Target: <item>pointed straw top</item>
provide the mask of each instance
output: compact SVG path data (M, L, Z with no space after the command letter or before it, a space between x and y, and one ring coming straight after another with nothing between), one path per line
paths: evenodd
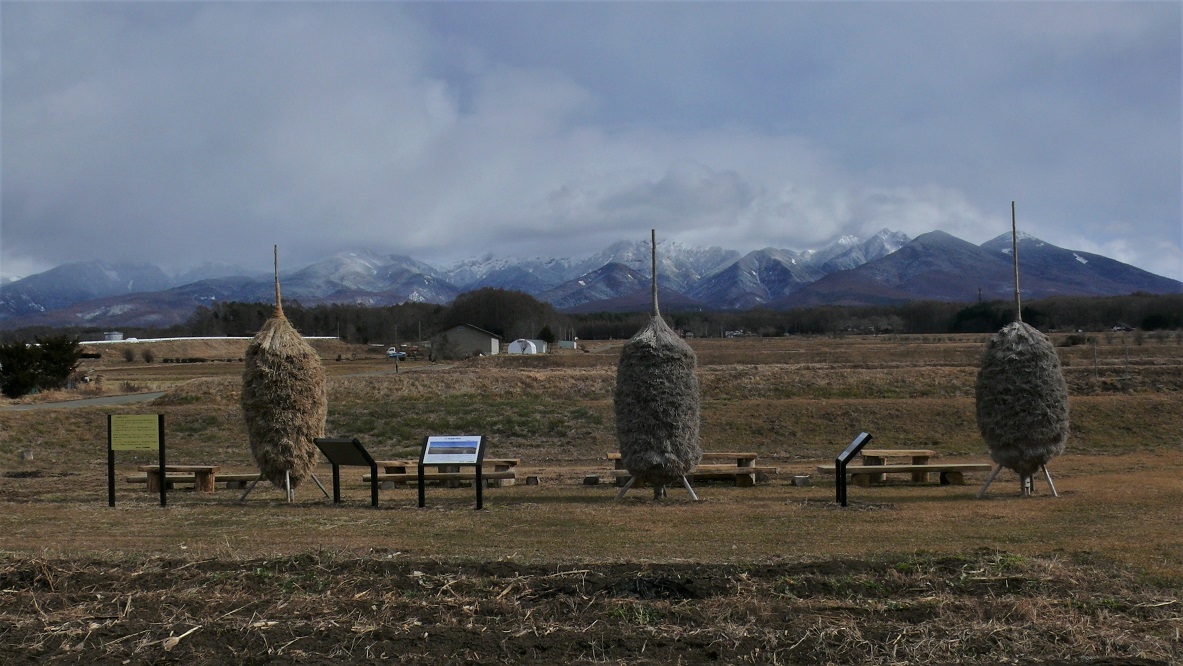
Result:
M278 276L278 245L273 245L274 259L275 299L275 305L274 316L278 318L284 318L284 314L282 308L279 277Z
M1019 270L1017 246L1017 230L1015 218L1015 202L1012 200L1012 255L1014 271L1014 294L1016 306L1016 321L1022 323L1019 281Z
M658 301L658 291L656 267L657 267L656 254L656 242L655 229L651 229L651 246L652 256L651 260L652 276L652 316L656 317L660 316Z

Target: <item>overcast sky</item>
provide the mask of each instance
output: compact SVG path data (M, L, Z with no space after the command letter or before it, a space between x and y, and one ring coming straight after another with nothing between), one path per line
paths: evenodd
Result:
M5 2L0 5L2 28L0 274L29 275L61 263L94 259L147 261L175 271L215 260L267 272L274 243L289 270L349 248L403 254L434 263L479 256L585 256L619 239L646 240L652 226L661 238L739 250L818 247L843 235L868 236L885 227L915 236L938 228L977 244L1010 230L1010 202L1016 200L1019 229L1059 246L1101 254L1183 280L1183 62L1181 2L1088 2L447 3Z

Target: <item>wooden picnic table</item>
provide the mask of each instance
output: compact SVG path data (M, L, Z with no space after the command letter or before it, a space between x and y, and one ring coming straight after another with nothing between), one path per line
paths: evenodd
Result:
M516 467L520 462L520 458L485 458L482 462L482 480L490 487L510 486L516 484ZM374 462L383 470L378 476L379 482L385 483L410 484L417 483L418 475L418 460L401 459L403 460L379 460ZM475 469L462 470L459 465L439 464L424 466L424 480L444 482L455 487L459 482L475 480ZM365 483L370 483L370 474L365 474L362 479Z
M887 465L890 458L909 458L912 465L928 465L930 459L936 455L936 451L924 449L864 449L860 452L863 465ZM925 482L928 478L928 471L924 470L911 471L913 482ZM884 475L880 474L873 478L874 481L884 481Z
M737 486L750 487L755 485L758 474L776 474L778 470L774 467L758 467L757 462L758 454L754 452L703 452L701 462L687 476L696 480L733 480ZM617 485L624 485L632 475L624 467L621 454L617 452L608 452L607 459L614 462L614 469L610 472L616 479Z
M846 467L846 473L856 485L869 486L873 482L882 482L888 473L911 473L913 481L927 481L929 473L938 473L941 485L964 485L964 474L968 472L990 472L992 465L985 463L929 463L927 464L872 464L850 465ZM834 475L837 471L834 464L816 466L818 473Z
M163 482L186 482L192 480L196 492L214 492L216 474L221 468L217 465L165 465L164 469L166 477ZM160 465L142 464L136 468L146 474L146 488L148 493L159 493L161 488Z

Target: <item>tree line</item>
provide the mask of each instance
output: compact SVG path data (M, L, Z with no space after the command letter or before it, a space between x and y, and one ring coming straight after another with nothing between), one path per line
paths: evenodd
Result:
M696 337L719 337L734 333L764 336L846 333L910 333L915 334L992 333L1015 320L1015 305L1008 301L990 301L971 304L936 301L914 301L902 304L878 306L815 306L782 311L759 308L740 312L674 312L663 314L672 327ZM1183 329L1183 294L1162 295L1134 294L1114 297L1055 297L1024 303L1022 320L1043 330L1072 331L1100 331L1121 326L1149 331ZM583 339L628 338L644 324L649 315L641 313L601 313L572 316L572 325Z
M415 303L376 307L357 304L320 304L306 307L294 301L284 305L285 315L302 335L332 337L356 344L394 344L429 340L459 323L475 326L509 341L520 338L541 339L621 339L630 337L647 322L648 313L600 313L568 315L522 292L493 288L485 288L462 294L450 305ZM816 306L783 311L767 309L740 311L675 311L662 313L672 328L696 337L721 337L735 332L763 336L843 333L902 333L929 334L994 332L1014 319L1014 304L1005 300L969 304L934 301L915 301L902 304L875 306ZM1056 297L1023 303L1023 321L1045 330L1074 331L1099 331L1122 325L1147 331L1183 329L1183 294L1158 295L1138 294L1114 297ZM161 329L123 329L124 337L253 336L274 312L272 304L224 302L197 308L184 324ZM27 329L0 333L0 341L30 341L36 336L64 334L82 339L101 339L101 329Z
M524 293L491 287L463 294L448 306L418 303L378 307L353 304L285 305L285 315L304 336L336 337L349 343L386 345L439 339L444 331L461 324L478 327L508 341L520 338L543 339L626 339L647 323L648 313L603 313L566 315ZM691 337L720 337L737 334L766 336L848 333L901 333L924 334L994 332L1015 319L1013 302L993 301L970 304L932 301L919 301L896 305L872 306L820 306L783 311L756 309L740 312L673 311L664 315L671 327ZM1117 297L1053 297L1024 304L1022 321L1044 330L1096 332L1124 326L1144 331L1183 330L1183 294L1157 295L1139 293ZM0 333L0 390L9 397L66 386L81 356L79 341L101 339L101 329L25 329ZM253 336L274 313L272 304L226 302L200 307L181 325L160 329L124 329L125 337Z

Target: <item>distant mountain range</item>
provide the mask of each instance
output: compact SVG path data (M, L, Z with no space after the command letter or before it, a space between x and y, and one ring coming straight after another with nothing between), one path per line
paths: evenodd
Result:
M886 229L866 240L847 236L816 252L768 248L745 254L717 247L689 247L676 242L658 243L658 279L661 302L665 311L698 309L731 310L764 307L783 309L824 304L866 305L891 304L923 299L961 302L1012 298L1011 236L1004 235L977 246L937 230L913 239ZM402 255L378 255L365 251L341 253L281 276L284 299L305 304L349 303L379 306L408 302L448 303L461 293L488 286L526 292L566 312L635 311L648 308L650 289L650 248L647 242L621 241L588 258L474 259L439 268ZM220 301L273 302L274 278L225 265L208 265L173 278L151 264L114 264L92 261L65 265L0 286L0 329L30 326L161 327L184 322L197 307ZM1135 292L1181 293L1183 284L1099 255L1060 248L1025 235L1019 241L1022 294L1029 299L1060 295L1121 295Z

